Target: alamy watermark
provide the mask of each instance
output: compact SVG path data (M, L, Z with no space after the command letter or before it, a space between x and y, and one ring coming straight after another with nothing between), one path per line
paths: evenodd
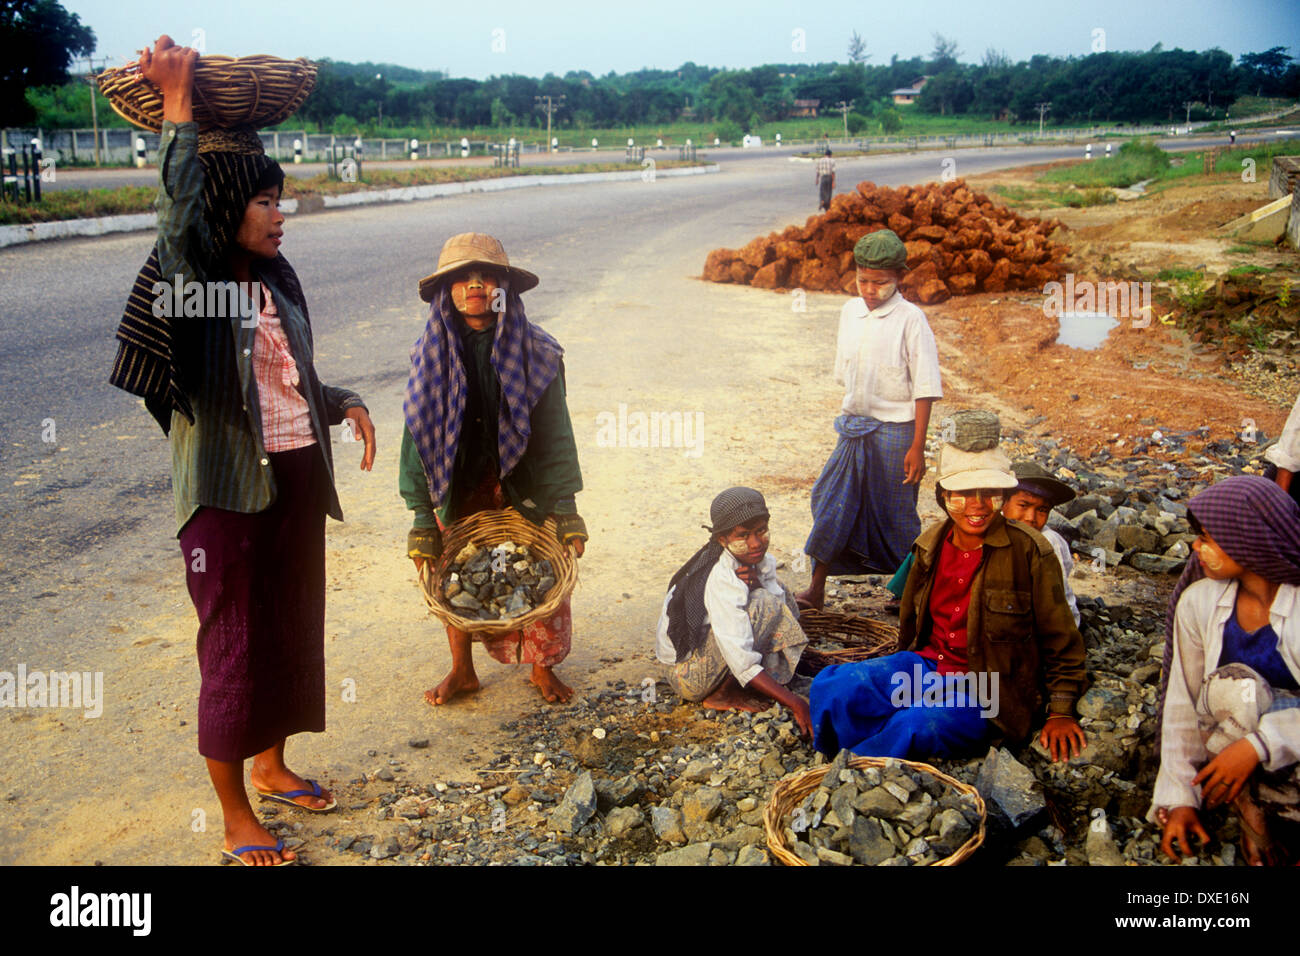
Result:
M618 403L617 412L603 411L596 415L597 434L596 441L597 447L640 448L682 448L688 458L699 458L702 452L704 437L704 412L659 412L629 411L627 403Z
M240 318L243 328L256 328L260 301L260 282L212 281L201 283L193 280L186 282L182 274L176 274L172 283L156 281L151 290L154 296L151 313L158 318Z
M84 710L83 717L90 719L101 717L103 710L103 672L84 672L34 671L29 673L25 664L19 663L16 672L0 671L0 707L80 708Z
M49 919L52 927L130 927L134 936L148 936L151 931L151 892L95 893L82 891L74 884L68 893L55 893L50 898L51 909Z
M999 714L998 689L999 674L995 672L968 672L943 674L937 671L927 671L918 661L911 671L896 671L890 678L891 693L890 700L895 707L979 707L981 716L989 720Z
M1152 313L1151 282L1076 281L1073 273L1067 273L1064 283L1049 281L1043 288L1044 299L1043 310L1045 316L1056 317L1072 312L1104 312L1115 318L1131 318L1133 328L1147 328L1151 323Z

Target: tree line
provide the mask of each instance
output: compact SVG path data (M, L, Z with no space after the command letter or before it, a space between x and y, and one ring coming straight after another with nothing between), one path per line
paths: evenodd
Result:
M645 69L599 76L583 70L537 78L513 74L477 80L393 65L320 60L316 89L288 125L314 124L321 130L341 133L382 128L546 127L546 116L537 106L541 96L562 104L552 121L559 130L655 125L690 119L716 124L720 134L735 139L741 131L804 113L797 101L817 100L822 116L844 105L849 132L858 132L874 121L887 133L902 125L890 93L927 77L915 108L930 114L991 118L1016 123L1079 125L1101 122L1142 123L1219 116L1241 96L1300 98L1300 66L1282 46L1236 58L1218 48L1200 52L1157 47L1145 52L1099 52L1080 57L1034 56L1018 63L991 49L978 64L960 63L957 43L936 33L931 54L870 65L863 38L854 32L843 63L775 64L728 71L687 62L675 70ZM90 90L68 75L74 59L94 49L94 33L54 0L0 0L0 39L6 52L0 71L0 126L33 125L53 129L89 125Z
M1016 123L1038 123L1040 104L1047 103L1045 122L1062 125L1163 122L1185 118L1190 102L1192 119L1220 116L1240 96L1300 98L1300 67L1282 46L1235 59L1223 50L1195 51L1153 49L1145 52L1104 52L1066 58L1038 55L1020 63L989 50L978 64L960 64L953 43L938 36L931 57L891 58L888 64L870 65L864 62L765 65L743 70L721 70L689 62L674 70L646 69L597 77L584 70L536 78L514 74L476 80L379 64L321 61L316 89L296 118L330 128L341 118L366 126L417 127L546 127L537 97L564 98L552 121L560 130L663 124L684 118L733 123L744 129L797 115L796 101L818 100L823 114L840 103L850 103L858 119L876 118L892 126L892 92L927 76L916 107L930 114L990 117Z

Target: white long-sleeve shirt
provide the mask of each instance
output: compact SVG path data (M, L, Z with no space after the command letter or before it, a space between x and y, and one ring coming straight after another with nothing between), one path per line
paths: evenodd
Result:
M883 422L906 422L915 420L915 400L919 398L942 398L937 344L923 312L897 292L877 309L869 310L863 297L851 298L842 309L838 333L834 380L847 388L841 409L845 414L872 417Z
M707 626L711 627L728 668L743 688L762 670L761 657L753 648L753 633L747 609L750 594L749 587L735 574L741 563L724 549L706 581L704 599ZM662 663L676 664L676 652L668 633L668 603L675 591L675 585L666 595L657 631L656 656ZM788 602L786 590L776 576L776 560L769 552L757 566L761 587Z
M1265 454L1265 458L1280 468L1295 473L1300 473L1300 397L1299 395L1285 423L1282 434L1279 439Z
M1154 821L1157 808L1201 807L1200 786L1191 784L1198 768L1208 757L1198 727L1198 713L1207 712L1202 689L1207 678L1217 667L1223 644L1224 627L1234 611L1238 587L1237 580L1220 581L1206 578L1196 581L1183 592L1176 609L1174 625L1174 651L1164 709L1159 769L1148 819ZM1273 711L1262 716L1257 731L1247 736L1265 769L1274 772L1300 761L1300 706ZM1282 583L1270 609L1270 625L1278 636L1278 649L1289 671L1300 681L1300 588Z
M1074 563L1070 549L1064 538L1054 530L1045 525L1041 533L1055 549L1059 561L1062 566L1065 596L1075 622L1076 628L1080 623L1081 619L1076 597L1070 585L1070 576L1074 567Z

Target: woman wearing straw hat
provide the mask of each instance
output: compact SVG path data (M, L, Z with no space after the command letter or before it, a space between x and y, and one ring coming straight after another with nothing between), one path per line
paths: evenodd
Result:
M441 527L482 510L512 507L536 525L554 515L558 540L582 555L588 534L573 497L583 487L565 395L563 351L554 338L528 321L519 294L538 284L535 274L511 265L501 243L491 236L469 232L446 240L435 271L419 282L420 297L431 305L426 329L414 349L404 408L407 425L401 447L400 491L415 520L408 537L408 552L418 571L442 552ZM531 680L548 702L566 702L573 692L552 670L570 652L571 611L567 597L553 616L506 635L489 637L484 643L490 655L503 663L532 663ZM479 688L469 634L448 624L452 671L424 697L434 707Z
M1078 756L1086 740L1072 712L1085 687L1084 644L1065 602L1057 560L1050 544L1033 530L998 513L1006 494L1019 485L1005 454L994 444L962 442L962 412L953 416L961 446L949 442L940 448L936 496L949 518L924 530L913 546L914 561L901 601L899 653L855 664L833 665L820 672L811 687L810 701L817 748L829 754L845 747L862 756L945 757L978 753L996 734L1017 742L1026 739L1040 717L1045 722L1039 740L1055 760Z
M343 517L334 488L329 426L348 420L366 442L361 468L369 470L375 455L374 429L358 394L321 384L314 369L308 312L295 272L278 252L284 219L278 208L284 174L251 130L199 130L192 120L192 85L198 54L163 37L140 57L141 72L162 91L164 107L157 246L138 277L118 332L120 348L110 382L142 397L171 439L173 488L189 590L199 617L198 652L201 676L197 739L222 806L226 843L222 861L251 865L285 865L296 856L262 826L250 806L243 779L244 760L252 756L251 782L262 796L313 813L334 809L331 793L286 767L285 740L294 733L324 730L324 516ZM163 320L156 310L177 275L192 282L236 282L250 294L254 315L207 314Z

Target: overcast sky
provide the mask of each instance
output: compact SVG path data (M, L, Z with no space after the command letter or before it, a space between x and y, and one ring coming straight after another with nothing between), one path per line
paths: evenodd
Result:
M647 68L672 69L688 61L713 67L743 68L768 63L845 61L848 40L855 29L865 38L871 65L930 53L936 30L957 42L962 62L978 62L987 48L1005 51L1016 62L1037 53L1084 56L1100 45L1111 51L1145 51L1157 43L1196 51L1218 47L1236 56L1281 45L1300 56L1300 4L1293 0L1106 0L1056 3L1051 0L996 0L992 2L822 0L815 3L744 2L740 0L606 0L602 2L443 2L423 0L224 0L172 0L164 5L136 0L62 0L97 34L98 54L115 66L127 61L143 43L164 32L191 46L201 37L207 52L237 55L263 53L358 62L382 62L476 78L513 73L535 76L583 69L597 75Z

